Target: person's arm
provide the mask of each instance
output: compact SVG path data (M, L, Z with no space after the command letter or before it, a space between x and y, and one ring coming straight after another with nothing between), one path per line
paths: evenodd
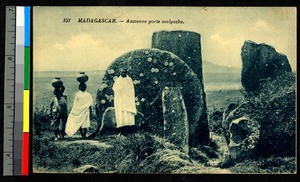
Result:
M68 105L67 102L68 104L67 98L67 97L68 96L64 95L65 96L66 104L66 111L68 114Z
M50 104L50 115L52 118L52 111L54 102L54 98L52 98Z
M92 107L92 106L89 107L90 119L91 119L93 115L92 112L93 112Z

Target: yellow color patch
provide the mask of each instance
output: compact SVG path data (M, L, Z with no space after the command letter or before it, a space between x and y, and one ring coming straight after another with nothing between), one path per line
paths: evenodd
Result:
M30 100L29 102L30 99L29 94L29 90L24 90L23 105L23 132L29 132L29 115L30 115L29 111L30 105L29 106L30 102L29 104Z

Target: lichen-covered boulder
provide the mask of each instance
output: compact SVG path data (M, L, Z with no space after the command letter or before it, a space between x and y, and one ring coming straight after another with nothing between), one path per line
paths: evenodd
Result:
M252 155L257 145L259 138L260 133L259 124L255 121L249 119L249 118L245 117L241 117L232 121L229 128L230 133L229 152L230 158L236 161L240 161Z
M145 130L159 135L163 135L163 122L162 103L161 99L162 95L162 91L164 87L169 85L178 86L180 89L184 99L188 116L190 133L193 135L193 143L196 144L202 139L197 135L199 128L203 128L206 123L198 119L204 114L203 105L203 99L201 93L202 93L201 84L197 76L184 61L174 54L169 52L156 49L143 49L141 50L137 50L124 54L118 58L108 67L97 93L96 111L98 118L102 118L102 115L106 108L113 106L114 94L112 88L114 81L119 75L119 70L125 67L128 69L128 75L132 78L134 85L137 110L144 115L145 126Z
M282 74L286 72L292 72L292 70L286 55L278 53L272 46L265 44L258 44L254 42L250 41L245 41L241 51L242 63L242 76L241 80L243 86L247 92L252 92L256 93L261 89L261 85L264 83L265 79L273 79Z
M181 30L169 31L162 31L154 32L152 36L152 48L157 48L161 50L165 50L173 53L183 60L196 74L201 84L202 92L201 90L202 100L202 107L204 111L200 119L203 123L201 128L198 128L199 132L197 137L202 138L201 143L206 145L209 141L209 132L208 121L206 101L206 95L204 91L203 72L202 65L201 42L201 36L199 33L188 31Z
M187 114L186 109L182 95L178 87L166 87L163 89L162 96L163 113L164 123L164 137L172 143L178 146L186 153L190 152L189 151L188 143L189 139L189 128Z

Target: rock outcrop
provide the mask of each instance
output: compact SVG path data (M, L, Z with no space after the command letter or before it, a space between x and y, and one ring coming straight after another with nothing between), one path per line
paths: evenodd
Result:
M145 126L145 130L158 135L163 135L163 123L162 102L161 100L163 88L170 83L174 86L178 86L183 96L188 115L190 135L190 145L196 146L204 140L206 140L198 134L202 134L201 129L206 128L207 122L200 119L206 114L203 101L203 95L199 94L203 92L201 84L197 76L189 66L177 56L171 52L154 49L144 49L140 50L136 50L125 54L118 58L108 67L98 91L97 96L96 111L98 118L102 118L102 115L106 108L113 106L113 99L114 99L112 87L115 79L119 76L119 70L125 67L128 69L128 74L132 79L134 84L137 109L140 112L144 115Z
M230 154L233 159L237 160L241 160L252 155L252 157L283 156L295 156L296 103L295 82L295 76L292 72L290 65L285 55L277 53L273 47L265 44L257 44L250 41L246 41L242 49L242 59L243 63L242 76L242 83L245 90L244 99L239 105L230 105L224 113L223 122L224 131L226 138L229 143Z
M286 56L277 52L272 46L265 44L258 44L254 42L250 41L245 41L241 51L242 63L242 76L241 80L243 86L247 92L252 92L256 93L261 89L262 85L267 79L271 80L275 79L279 76L287 72L292 72L292 70L288 60Z

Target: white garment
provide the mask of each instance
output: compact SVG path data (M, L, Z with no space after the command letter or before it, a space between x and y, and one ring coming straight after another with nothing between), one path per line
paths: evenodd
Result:
M68 120L67 120L65 132L66 132L68 136L72 136L77 132L80 127L82 128L86 128L90 127L90 113L89 108L92 104L93 103L93 99L90 93L86 92L87 91L81 92L83 91L78 91L75 95L75 97L72 109L68 117Z
M117 127L118 128L124 126L128 126L135 125L135 121L134 116L137 112L135 102L135 97L134 86L131 78L128 76L124 78L121 76L116 79L116 80L113 86L114 96L114 104Z

